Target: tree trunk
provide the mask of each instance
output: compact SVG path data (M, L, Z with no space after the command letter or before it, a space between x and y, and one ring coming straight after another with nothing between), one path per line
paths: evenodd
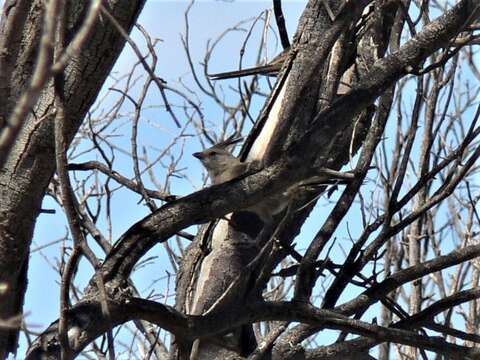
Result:
M27 280L29 249L36 219L39 214L44 193L55 170L53 122L54 118L52 81L50 81L29 113L0 173L0 320L11 321L21 316ZM3 46L0 52L0 65L4 66L2 70L0 94L0 125L8 119L20 96L28 87L36 61L43 23L44 0L29 1L6 1L2 15L0 41ZM72 58L65 68L65 105L68 134L71 141L123 48L125 40L106 19L97 21L79 56ZM144 4L144 0L125 1L111 0L104 3L125 29L131 30ZM82 26L89 2L70 1L66 38L71 40ZM19 328L9 329L0 328L0 358L4 358L10 352L16 351Z

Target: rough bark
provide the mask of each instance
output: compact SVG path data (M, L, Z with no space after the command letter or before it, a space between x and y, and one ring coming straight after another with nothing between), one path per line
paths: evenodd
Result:
M6 320L22 315L22 306L27 283L29 248L36 219L39 214L45 190L55 170L53 123L53 91L51 81L40 97L24 124L4 167L0 171L0 281L3 290L0 294L0 319ZM44 1L6 1L1 24L2 30L0 42L3 46L0 59L1 64L6 66L6 71L2 71L0 105L0 120L6 121L20 95L28 85L36 59L43 21ZM80 55L71 59L65 69L65 90L64 94L68 136L71 141L89 108L96 98L101 87L126 42L107 21L102 20L97 22ZM144 4L143 0L126 2L111 0L104 4L126 29L131 29ZM71 40L82 24L88 2L71 1L67 34L67 38ZM0 329L0 358L16 350L18 329L9 330Z
M367 1L349 7L349 12L332 25L330 19L322 1L310 1L302 16L293 45L294 50L278 79L275 88L267 102L254 130L247 141L241 156L248 161L261 161L265 166L281 158L286 150L306 132L315 116L321 109L319 99L326 98L327 87L320 74L329 72L329 51L341 33L350 39L353 35L348 26L359 18ZM243 223L232 216L234 226L229 227L224 220L213 231L200 234L188 250L177 285L177 309L187 309L189 297L184 293L193 293L193 302L191 314L200 315L209 309L243 271L248 263L255 257L262 245L258 239L259 231L250 236L252 224L256 222L255 216L249 219L247 214ZM320 161L321 165L339 169L349 157L348 153L353 133L351 126L338 144L338 151L330 151L332 147L327 147L316 156L320 159L325 159L330 156L330 162ZM245 279L243 285L238 286L235 296L231 295L232 301L227 306L233 309L240 309L248 302L261 300L261 289L251 289L248 285L249 280ZM251 342L248 329L237 330L228 336L230 341L233 337L234 346L241 355L248 354L256 344ZM222 347L203 341L198 349L194 349L196 359L223 358L227 355ZM309 211L304 211L296 220L289 223L288 234L279 235L289 243L298 232ZM178 359L188 359L191 343L179 344L180 348ZM363 115L358 129L367 130L370 117ZM303 164L303 168L299 172L306 174L314 172L309 164ZM365 131L358 130L357 148L365 135ZM338 10L343 2L331 1L333 9ZM211 244L202 252L202 246L197 244ZM333 74L338 85L339 73ZM263 236L268 236L268 231L265 227ZM347 65L344 61L342 74ZM332 139L323 139L327 143ZM215 340L221 342L221 337ZM307 201L304 196L303 203Z
M314 308L301 302L273 303L259 303L257 295L267 280L259 276L273 268L286 250L277 244L272 245L267 262L239 273L252 257L251 248L231 246L230 241L205 253L203 246L208 235L200 234L185 257L177 288L177 309L140 299L131 298L126 281L138 260L151 248L187 226L213 220L233 211L250 206L269 196L280 192L312 173L306 164L338 168L348 159L351 145L359 147L370 125L369 106L399 79L458 34L478 9L476 1L464 0L442 17L433 22L399 50L381 59L371 57L372 53L368 48L361 56L368 61L358 71L360 77L352 82L353 90L336 98L319 76L329 74L330 50L341 36L347 42L351 31L348 25L357 20L368 1L347 2L343 13L332 26L327 26L318 18L326 18L323 2L312 0L304 15L291 57L278 81L279 87L273 93L274 103L282 102L275 119L281 124L260 141L265 168L257 173L197 192L164 206L130 228L117 242L100 269L110 296L109 305L113 318L107 319L102 315L94 280L90 285L85 297L69 311L69 328L80 335L72 340L72 356L78 353L93 340L111 327L132 319L140 318L153 322L177 336L177 344L185 344L186 352L197 337L221 339L223 334L253 321L268 320L300 321L313 327L330 328L374 337L376 341L398 341L408 345L422 344L428 349L439 350L444 343L403 330L394 329L345 318L343 314L350 315L379 300L384 293L393 290L401 281L410 282L426 273L410 270L403 278L391 277L365 293L362 299L333 309L338 313ZM23 218L31 219L22 243L13 222L4 222L1 234L4 244L9 238L22 246L15 258L20 262L7 264L15 269L25 269L2 281L12 285L19 279L25 281L27 248L43 192L38 190L38 185L46 186L53 171L53 147L51 122L48 118L36 128L25 126L17 148L9 162L12 171L1 174L1 185L15 189L15 195L2 191L2 203L10 204L1 216L7 215L18 221L15 211L31 206ZM73 134L101 82L93 89L84 84L82 89L67 73L67 107ZM59 358L57 323L53 323L30 348L29 358ZM274 352L273 358L314 358L320 354L308 353L298 345L293 349L290 344L298 344L298 334L291 334L293 340L286 338ZM268 104L243 154L247 159L264 129L271 121L270 113L275 104ZM427 270L431 272L440 270L444 266L477 256L480 250L477 245L452 259L437 259ZM226 297L218 309L204 316L197 316L207 309L235 278L242 279L238 291ZM281 240L291 241L308 212L306 211L282 225ZM309 271L299 272L300 300L307 300L315 281ZM202 276L211 282L195 300L200 309L189 310L191 295L186 293L197 288L194 284ZM46 90L37 108L39 115L48 112L51 97ZM24 175L29 181L20 190L4 179L15 179ZM358 142L352 141L353 125L360 116L362 126ZM128 5L131 11L125 19L128 28L142 4ZM92 67L77 59L69 70L74 74L80 62L83 77ZM338 289L331 294L332 309L343 290L345 279L340 279ZM220 348L204 353L213 358L236 356L232 352L225 354ZM476 351L451 344L449 351L477 355ZM321 235L309 253L315 261L322 246ZM72 94L80 94L80 89L93 96L85 97L72 99ZM22 191L34 190L28 202ZM110 40L88 46L96 50ZM37 175L35 190L29 170ZM332 98L330 104L322 102L328 92ZM35 133L27 147L21 145L27 142L31 133ZM206 255L217 255L207 262ZM0 260L7 256L1 249ZM332 75L332 85L339 81ZM219 275L226 265L233 265ZM199 265L202 260L206 264L202 269ZM310 267L305 260L304 266L308 271ZM253 305L246 306L253 299Z

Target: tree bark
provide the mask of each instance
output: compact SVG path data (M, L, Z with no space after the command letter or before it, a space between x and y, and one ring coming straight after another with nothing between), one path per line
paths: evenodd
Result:
M49 81L24 123L4 166L0 171L0 285L0 320L7 321L21 316L27 280L29 249L36 219L40 212L43 196L55 169L55 153L53 125L54 115L53 103L54 99L52 82ZM5 124L21 94L28 86L37 57L39 39L42 33L44 1L6 1L2 14L0 42L3 46L0 52L0 64L5 67L1 71L0 106L0 125ZM64 88L66 128L71 141L123 48L125 40L106 20L97 20L94 28L79 55L71 58L64 71L65 84ZM104 4L125 29L131 29L141 11L145 0L128 1L110 0ZM70 1L69 8L66 39L71 40L82 25L89 2ZM10 329L0 328L0 359L17 350L18 328Z
M131 227L116 243L99 270L111 298L108 305L113 317L107 318L101 313L98 290L93 279L82 300L68 311L69 328L82 336L70 336L73 357L111 327L133 319L147 319L177 336L177 344L185 345L186 351L180 358L187 358L190 344L200 336L222 339L223 335L243 325L262 320L300 321L308 328L303 332L291 329L292 341L286 336L277 342L280 346L272 351L272 358L305 358L310 355L300 346L302 334L310 334L311 328L326 327L324 319L331 319L330 328L349 332L347 320L338 313L350 315L379 300L383 290L393 291L399 282L390 277L382 287L367 292L362 301L333 308L350 278L339 276L337 289L328 293L328 307L337 312L314 309L307 305L316 279L315 262L325 243L322 239L333 233L339 221L328 223L313 241L301 262L294 301L285 303L262 303L259 294L271 273L308 214L307 209L280 226L279 241L272 244L270 252L250 274L245 268L256 254L235 242L238 238L232 237L208 253L202 252L209 235L200 234L184 257L181 271L178 275L176 310L158 303L132 297L127 288L127 280L134 266L147 251L189 225L204 223L255 203L286 190L292 184L309 176L311 163L321 167L340 168L367 137L376 140L368 143L374 150L384 129L370 129L370 107L377 98L440 47L449 46L450 40L463 30L478 6L475 0L464 0L418 33L398 50L383 57L381 41L370 48L365 47L360 57L367 60L356 71L359 77L352 80L352 90L338 97L331 90L340 79L328 71L335 66L331 51L337 40L345 41L369 0L347 1L342 16L326 26L322 20L327 19L323 0L311 0L307 9L294 44L292 56L279 77L278 84L242 154L243 159L261 158L265 168L257 173L208 188L165 205ZM49 86L34 109L36 118L46 117L37 125L34 116L28 119L1 175L0 280L6 291L0 295L1 317L8 318L20 312L25 286L29 243L44 191L54 170L52 92ZM110 68L123 43L108 25L100 23L86 46L88 50L69 64L66 71L66 114L71 139ZM58 358L58 323L53 323L30 347L29 358ZM349 319L359 335L377 334L375 341L397 341L403 335L409 335L406 345L414 345L421 338L415 334L388 329L384 335L377 325ZM111 1L112 13L129 30L144 3L138 2ZM223 299L219 309L200 317L228 288L233 280L242 276L239 291ZM237 353L213 348L203 354L209 358L231 358ZM5 332L4 353L13 350L16 332ZM425 337L424 346L438 350L444 344ZM340 203L334 215L340 220L346 207ZM403 280L410 281L422 275L408 273ZM191 310L188 297L195 299L198 309ZM476 247L469 256L477 256L480 250ZM206 286L195 285L198 276ZM7 295L17 299L9 304ZM329 95L331 102L325 102L325 95ZM452 351L465 350L452 346ZM279 111L272 117L276 105ZM359 184L364 178L355 179Z

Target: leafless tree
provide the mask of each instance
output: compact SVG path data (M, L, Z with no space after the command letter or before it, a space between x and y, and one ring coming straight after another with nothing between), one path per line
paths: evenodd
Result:
M173 359L425 359L429 358L480 359L478 317L480 296L478 186L479 134L478 57L480 6L477 0L451 2L396 0L309 0L290 46L279 0L273 0L273 11L228 29L208 45L200 72L190 46L190 7L186 11L183 42L194 85L166 83L158 74L157 40L137 23L146 51L129 36L145 1L7 0L4 5L0 33L0 359L16 351L20 331L29 340L28 359L110 358ZM40 333L33 333L22 315L30 254L43 249L30 248L36 217L51 210L40 208L45 194L55 200L65 214L69 228L52 267L61 275L59 319ZM245 48L252 32L260 30L259 63L275 22L284 52L281 60L260 69L270 77L255 76L222 83L209 77L211 57L228 32L246 28ZM194 174L183 166L186 145L194 141L206 148L231 136L246 136L238 157L245 165L245 174L180 197L176 191L178 183L189 183ZM137 196L150 214L130 226L118 239L113 236L115 195L122 192ZM159 243L172 270L144 291L138 290L132 276L143 267L154 273L160 262L152 250ZM97 99L101 87L126 42L137 58L127 75L110 74L114 80L104 97ZM150 119L148 95L155 90L163 116L162 123ZM316 233L309 239L297 236L309 216L315 219ZM151 144L138 133L147 125L164 135ZM79 286L76 275L90 267L94 273L85 289ZM261 218L258 211L281 199L282 207ZM222 122L213 122L205 116L204 103L219 113ZM131 170L117 159L127 158ZM129 145L118 141L129 134ZM264 103L257 115L254 104ZM326 342L325 333L336 337Z

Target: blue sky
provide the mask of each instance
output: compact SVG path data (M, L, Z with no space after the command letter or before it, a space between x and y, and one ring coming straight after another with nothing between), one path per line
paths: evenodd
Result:
M188 86L194 86L181 41L181 36L185 30L184 12L188 5L187 1L171 1L157 0L148 2L138 21L152 37L161 39L157 48L158 60L157 75L166 80L169 85L182 88L181 81ZM197 1L190 13L190 37L191 51L195 66L199 69L208 41L215 38L225 30L243 20L256 17L263 11L271 7L271 1L243 1L234 2L224 1ZM29 284L25 303L26 321L33 330L40 331L58 317L58 275L48 263L57 261L60 251L60 243L32 253L29 272ZM128 191L118 191L112 199L113 239L117 239L129 227L149 213L148 209L139 202L139 196ZM176 129L169 118L162 109L154 108L143 111L139 139L153 154L153 146L166 144L174 137ZM57 210L55 215L42 214L37 222L32 250L63 237L68 230L63 213L51 199L46 198L42 207ZM213 55L210 65L210 72L228 71L238 68L240 48L249 28L250 21L243 26L244 30L228 35ZM151 290L153 281L163 278L152 286L158 294L164 294L166 281L163 277L171 270L163 247L157 246L146 256L156 256L159 260L153 265L146 266L135 273L134 278L140 290ZM200 144L195 137L185 139L185 155L181 162L191 181L179 178L172 189L173 193L183 195L203 187L202 167L190 154L201 149ZM361 229L359 207L354 207L342 224L331 258L335 260L343 257L342 247L347 252L352 244L346 239L349 232L355 238ZM319 208L308 219L297 242L300 249L304 248L329 212L332 204L324 199ZM282 1L290 37L292 38L305 1ZM116 77L128 71L137 59L127 44L113 71ZM254 64L257 47L261 32L261 26L256 26L247 47L243 68ZM208 99L201 98L202 108L207 122L213 129L221 123L221 114L211 104ZM133 176L131 161L120 154L116 159L115 168L126 176ZM127 117L119 119L118 123L125 136L118 138L118 144L128 150L130 125ZM91 266L81 263L78 279L84 286L92 274ZM282 47L276 43L274 34L276 28L269 32L270 42L268 57L273 57ZM227 101L236 101L235 94L228 89L229 85L235 86L237 82L227 82L215 85L225 89ZM161 103L157 88L151 87L148 97L148 104L157 105ZM143 51L145 45L137 29L131 34ZM25 351L26 342L22 335L19 359ZM105 85L99 99L114 82L111 77ZM74 161L101 160L87 155ZM101 106L107 106L117 98L113 95ZM173 103L181 105L177 98L170 95ZM124 109L126 113L133 110L127 103ZM351 296L357 291L351 290L343 296ZM155 168L161 178L163 169ZM329 336L321 340L328 341L335 337ZM105 230L106 224L101 222L99 226ZM146 185L152 185L146 177ZM261 106L261 99L255 108Z
M40 331L58 317L59 279L51 264L57 262L60 252L60 243L35 251L38 248L64 237L68 231L64 216L60 208L47 196L42 207L57 210L55 215L43 214L38 218L35 230L29 269L29 284L26 296L24 309L28 326L35 331ZM159 61L157 74L173 86L179 86L179 77L188 84L192 84L190 73L180 38L185 29L184 12L188 5L187 1L161 1L148 1L140 17L139 22L153 38L162 39L157 48ZM231 26L242 20L258 16L261 12L271 7L271 1L239 1L235 2L211 1L199 1L192 8L190 14L190 40L192 56L198 65L202 60L207 42ZM113 215L113 239L115 239L137 221L149 213L144 205L138 204L139 197L126 190L114 196L112 201ZM239 31L230 35L214 54L211 63L212 72L226 71L238 68L239 49L247 31ZM189 154L199 150L200 143L193 141L187 141L184 164L194 181L194 185L180 182L175 188L175 194L186 194L202 186L202 168L196 159L192 158ZM138 271L134 277L140 289L149 289L153 281L165 274L169 267L162 247L158 246L146 256L159 256L165 268L157 268L147 267ZM286 1L283 5L290 37L294 32L297 20L303 8L304 1ZM127 44L113 71L115 77L126 72L137 59ZM168 131L157 133L146 127L140 129L140 139L146 143L158 141L168 141ZM248 47L243 66L254 65L254 57L261 27L257 27L253 32L251 46ZM144 117L153 119L160 117L159 123L173 133L174 129L169 119L159 110L145 111ZM88 264L82 263L77 278L84 286L92 274L92 269ZM131 163L120 156L115 166L127 176L132 176ZM209 111L208 105L204 105L205 115L214 128L217 114ZM149 92L149 101L154 104L159 102L159 95L154 87ZM134 29L132 36L143 50L145 46L138 31ZM25 352L26 346L25 337L21 335L21 341L18 353L20 359ZM114 82L110 77L105 86L99 99ZM269 58L282 49L279 43L277 48L270 49ZM160 294L164 291L161 284L156 284L156 289ZM94 160L86 156L74 161ZM129 139L122 139L119 144L127 144ZM115 97L105 103L114 101ZM274 39L273 32L269 34ZM128 130L128 124L123 127ZM248 29L248 23L244 28Z

